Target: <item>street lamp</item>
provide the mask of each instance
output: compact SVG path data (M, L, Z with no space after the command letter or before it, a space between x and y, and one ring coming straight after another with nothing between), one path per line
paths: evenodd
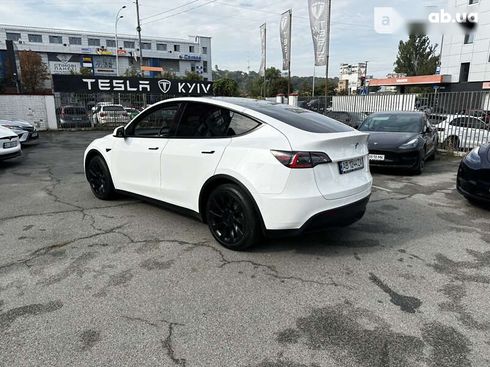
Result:
M116 76L119 76L119 68L118 53L119 49L118 44L118 39L117 28L119 20L124 17L121 15L119 15L122 10L126 8L126 5L125 5L121 7L117 13L115 23L115 35L116 55Z

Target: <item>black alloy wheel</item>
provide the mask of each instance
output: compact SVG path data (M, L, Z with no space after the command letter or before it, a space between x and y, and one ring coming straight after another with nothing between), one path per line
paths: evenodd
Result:
M238 186L231 184L224 184L215 189L211 194L208 199L206 207L206 218L211 232L214 238L223 246L233 250L243 250L255 244L259 237L259 225L256 212L248 195L244 194Z
M417 175L421 174L423 171L425 167L425 161L426 153L424 148L420 154L416 165L413 170L413 173Z
M108 168L103 158L99 156L94 156L89 162L87 166L87 170L86 175L92 191L97 198L104 200L108 200L114 197L115 190L113 184L111 176Z

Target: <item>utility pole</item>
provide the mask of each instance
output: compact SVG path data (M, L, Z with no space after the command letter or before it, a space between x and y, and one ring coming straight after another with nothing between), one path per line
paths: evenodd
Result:
M292 11L290 8L289 12L290 22L289 31L289 33L288 37L289 37L288 64L288 100L291 92L291 54L292 38L291 40L292 34Z
M136 29L138 33L139 45L139 58L140 74L141 78L143 75L142 65L143 61L142 50L141 31L140 21L139 8L139 2L140 1L136 0L135 5L136 3L137 23L137 27Z
M331 1L328 1L327 23L326 36L327 45L328 45L326 52L326 69L325 90L325 112L329 104L328 103L327 99L328 93L328 84L329 64L329 53L330 33L331 13Z

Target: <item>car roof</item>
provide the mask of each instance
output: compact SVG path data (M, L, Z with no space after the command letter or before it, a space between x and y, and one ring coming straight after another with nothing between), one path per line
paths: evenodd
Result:
M391 115L395 114L400 115L417 115L424 116L426 115L425 112L421 111L384 111L382 112L375 112L370 115L370 116L379 115Z

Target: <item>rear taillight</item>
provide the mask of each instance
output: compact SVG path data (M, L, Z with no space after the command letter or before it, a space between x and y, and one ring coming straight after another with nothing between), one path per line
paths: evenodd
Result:
M271 150L271 153L275 156L277 160L285 166L289 168L295 169L308 168L312 168L320 164L330 163L332 161L327 154L322 152L299 152L283 151Z
M107 115L107 113L101 112L100 115L100 117L106 117Z

